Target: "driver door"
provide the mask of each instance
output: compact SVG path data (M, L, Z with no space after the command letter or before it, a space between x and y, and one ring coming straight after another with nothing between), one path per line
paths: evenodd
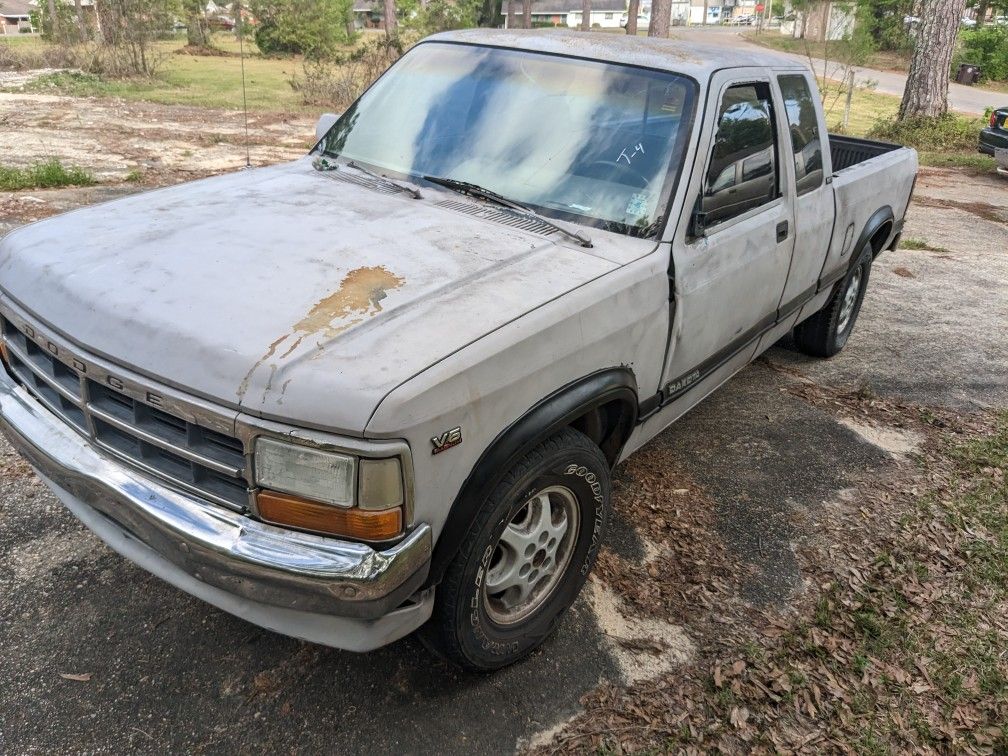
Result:
M759 336L776 322L777 310L788 274L794 245L794 212L781 146L787 133L780 120L784 109L765 69L731 69L714 74L708 93L701 140L673 247L675 316L664 378L666 401L673 400L721 370L726 378L752 357Z

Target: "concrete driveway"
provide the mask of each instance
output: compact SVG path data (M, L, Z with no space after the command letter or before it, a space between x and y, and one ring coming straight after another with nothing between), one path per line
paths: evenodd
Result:
M577 711L579 698L604 680L624 683L658 674L691 657L698 642L686 627L687 612L728 622L718 607L691 600L681 616L664 620L637 615L603 576L594 579L553 638L528 661L489 677L464 675L432 657L413 637L364 657L307 644L268 633L188 597L126 562L101 544L58 504L4 441L0 443L0 752L368 752L501 753L534 743ZM877 261L858 326L845 352L828 362L813 361L780 344L623 466L617 478L614 520L606 550L622 559L649 564L656 553L679 549L683 542L646 535L638 512L664 512L670 523L690 510L710 516L709 529L681 526L677 538L717 539L746 571L737 600L748 606L785 605L800 592L803 579L795 551L815 520L798 516L844 494L853 481L894 471L914 441L896 428L865 428L789 390L806 378L827 392L865 389L930 405L966 408L1008 405L1008 185L996 177L972 177L953 171L924 169L905 233L934 249L887 252ZM41 201L73 205L73 191L33 193ZM656 656L637 642L661 639L663 651ZM678 583L680 575L652 573L654 581ZM78 202L97 198L82 190Z
M953 82L949 87L948 100L950 109L966 114L983 115L987 107L1001 107L1008 102L1008 94L981 88L961 85ZM708 28L698 27L680 27L673 30L674 36L684 39L701 39L705 42L735 47L748 46L757 49L765 49L751 42L740 33L738 28L713 26ZM906 74L894 71L886 71L854 66L855 86L871 87L878 92L902 97L906 81ZM845 76L845 66L835 61L827 61L817 58L811 62L815 72L820 77L839 80ZM810 62L808 56L786 53L780 53L807 66ZM775 35L779 33L775 28L761 32L767 35Z

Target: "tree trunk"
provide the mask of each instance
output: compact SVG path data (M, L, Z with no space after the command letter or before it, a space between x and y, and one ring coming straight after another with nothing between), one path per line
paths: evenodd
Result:
M989 5L988 0L980 0L977 7L976 25L978 28L984 26Z
M639 12L639 8L640 0L629 0L628 7L628 13L626 29L626 34L636 36L638 32L637 24Z
M203 20L200 16L190 13L186 19L187 42L188 46L196 48L202 48L206 46L207 42L206 32Z
M582 7L581 30L588 31L591 29L591 0L582 0L581 7Z
M532 0L522 0L523 17L522 20L522 28L527 29L532 29L532 19L531 15L532 11Z
M234 20L234 30L236 41L242 38L244 31L243 27L244 23L242 15L242 6L240 1L236 0L232 3L232 12Z
M87 33L82 3L81 0L75 0L75 8L79 39L82 42L87 39Z
M948 112L947 98L950 66L960 21L963 15L966 0L923 0L920 14L921 22L918 37L912 58L905 88L898 115L899 120L915 117L940 117Z
M397 36L397 24L395 0L384 0L384 22L386 37L391 39Z
M516 28L516 21L515 4L516 0L507 0L507 9L505 25L507 29L512 29Z
M60 25L55 0L47 0L47 11L49 16L50 26L50 32L53 39L60 39Z
M497 11L497 5L495 0L483 0L479 21L479 26L494 26L499 13Z
M709 0L704 0L703 7L703 15L701 23L706 26L708 22L709 4Z
M658 37L667 38L669 33L671 10L671 0L652 0L651 17L648 33L648 37Z

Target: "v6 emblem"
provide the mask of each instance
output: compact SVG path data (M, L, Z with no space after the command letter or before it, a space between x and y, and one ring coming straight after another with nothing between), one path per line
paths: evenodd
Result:
M462 433L460 425L453 428L439 435L431 438L431 442L433 447L432 454L436 455L462 443Z

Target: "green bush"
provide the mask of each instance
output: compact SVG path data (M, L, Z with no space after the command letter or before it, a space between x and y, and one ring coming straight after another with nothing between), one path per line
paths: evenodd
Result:
M913 15L914 3L910 0L861 0L857 5L857 21L855 36L865 36L870 39L872 47L877 50L892 51L910 51L913 47L913 40L903 20L908 15ZM816 4L807 0L802 0L801 6L813 6Z
M401 28L417 32L420 37L443 31L466 28L477 26L484 3L480 0L413 0L396 0L396 6ZM521 3L516 0L520 19Z
M79 167L66 167L58 160L54 158L44 162L40 162L25 168L0 166L0 190L13 191L25 189L48 188L67 186L88 186L94 184L95 180L90 173Z
M348 25L352 20L352 0L253 0L250 8L259 21L255 33L255 41L260 51L266 55L289 54L302 54L311 59L322 59L332 56L341 45L349 41Z
M953 60L953 75L961 62L980 66L982 80L1008 80L1008 27L993 25L961 32L961 48Z
M878 121L869 131L868 136L915 148L920 151L941 152L975 150L980 129L985 125L984 119L963 117L950 114L938 118L916 117L900 121L895 119Z
M66 71L55 71L39 75L24 86L25 91L40 92L53 91L74 96L96 96L102 94L102 79L95 74L72 70Z

